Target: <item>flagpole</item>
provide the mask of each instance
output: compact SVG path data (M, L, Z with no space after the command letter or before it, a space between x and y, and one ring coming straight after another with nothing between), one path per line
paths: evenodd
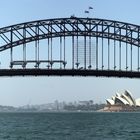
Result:
M87 10L85 10L84 14L85 12L88 16L87 19L89 16L89 11Z

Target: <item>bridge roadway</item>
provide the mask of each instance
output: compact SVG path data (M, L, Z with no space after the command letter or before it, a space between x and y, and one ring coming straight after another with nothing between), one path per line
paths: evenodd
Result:
M85 69L87 70L82 69L84 70L68 69L0 69L0 76L88 76L105 77L119 77L136 78L140 78L140 72L136 71L123 71L107 70L91 70Z

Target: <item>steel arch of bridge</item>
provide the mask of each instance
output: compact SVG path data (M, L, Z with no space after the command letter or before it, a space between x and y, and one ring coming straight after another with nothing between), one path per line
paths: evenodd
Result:
M74 18L67 18L53 19L41 20L30 22L19 24L14 25L2 28L0 28L0 38L6 43L0 46L0 51L4 51L6 49L17 46L22 44L31 42L37 40L41 40L41 39L58 37L63 36L85 36L100 37L107 38L124 42L137 46L140 46L139 38L140 30L140 26L123 22L116 21L103 19L80 18ZM13 41L13 36L17 37L17 39ZM43 27L46 31L42 30ZM30 35L28 36L28 38L26 34ZM8 33L9 35L6 34Z
M2 28L0 28L0 53L8 49L10 50L10 69L0 69L0 76L28 75L67 75L96 76L106 76L129 77L140 77L139 71L140 67L139 61L140 57L139 54L140 40L140 26L123 22L116 21L103 19L87 18L83 18L72 17L68 18L61 18L42 20L35 21L18 24ZM39 60L39 41L44 39L48 39L48 45L51 44L52 46L52 38L60 38L60 60L53 60L51 57L46 60ZM72 37L72 65L70 68L66 68L67 62L65 56L65 37ZM75 51L76 53L75 47L78 49L78 38L82 36L84 41L83 46L83 68L79 67L79 61L74 59L77 57L78 59L78 51L75 57ZM26 60L26 44L31 42L35 42L36 53L35 56L36 56L35 60ZM13 61L13 53L14 47L23 45L23 60L17 61ZM125 57L126 57L125 64L125 71L122 67L122 43L126 44ZM103 46L104 42L103 39L107 39L107 45L106 50L107 60L104 60L103 50ZM95 65L92 69L91 60L93 55L91 49L92 47L95 47L94 51L95 59ZM133 55L136 55L137 55L137 67L135 71L133 68ZM39 64L42 62L48 63L50 66L45 69L39 68ZM35 68L29 68L31 69L26 68L27 63L33 63L37 64ZM112 63L111 56L111 39L113 42L113 61ZM56 69L52 67L55 62L60 64L60 68ZM14 69L13 66L15 65L19 65L23 65L21 69ZM102 54L101 59L101 69L99 66L99 53ZM91 42L92 38L95 38L95 44L96 45L92 46ZM134 54L133 52L133 48L137 48L137 52ZM106 69L104 69L104 61L108 65ZM130 66L128 63L128 54L130 57ZM51 46L49 51L52 53ZM102 47L99 50L99 44ZM118 48L118 55L116 49L116 48ZM119 42L117 47L116 42ZM64 45L62 48L62 41ZM130 68L128 71L128 64ZM77 41L77 47L75 44ZM86 51L88 46L88 52ZM130 48L129 52L127 48ZM111 69L111 63L113 67ZM117 60L118 62L118 67L117 64ZM130 47L127 46L130 45Z

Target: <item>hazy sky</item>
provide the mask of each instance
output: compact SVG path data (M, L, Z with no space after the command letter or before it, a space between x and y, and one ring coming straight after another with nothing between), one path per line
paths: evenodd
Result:
M135 98L140 97L140 79L117 78L113 78L79 77L15 77L10 78L6 77L4 78L0 78L0 105L5 105L20 106L28 104L42 104L52 102L56 99L60 101L69 101L88 100L92 99L96 102L105 102L105 98L109 98L117 91L121 91L125 89L129 89L133 94ZM140 4L140 0L21 0L0 0L0 27L2 27L18 23L35 20L42 19L65 17L69 17L73 14L79 17L84 17L88 16L84 14L84 11L88 9L89 6L91 6L95 9L90 13L90 17L92 17L117 20L136 24L140 24L140 10L139 6Z

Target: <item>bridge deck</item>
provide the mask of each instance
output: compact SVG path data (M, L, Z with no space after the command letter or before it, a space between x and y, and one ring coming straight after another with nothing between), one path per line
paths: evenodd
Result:
M140 78L140 72L128 71L118 71L108 70L110 71L106 70L78 70L66 69L68 70L62 69L52 69L54 70L48 69L0 69L0 76L94 76L99 77L97 76L106 77L104 76L109 77L119 77L136 78Z

